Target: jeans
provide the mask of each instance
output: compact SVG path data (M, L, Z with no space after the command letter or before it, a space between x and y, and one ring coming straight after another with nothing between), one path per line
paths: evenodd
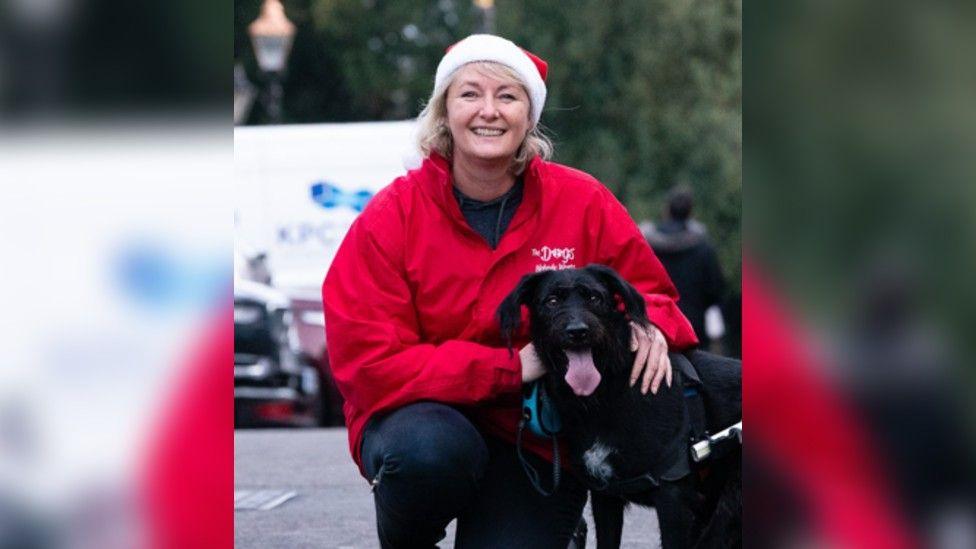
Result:
M514 446L492 437L482 435L462 413L446 404L421 402L405 406L370 423L363 435L362 452L365 473L373 480L378 534L382 548L429 548L445 537L445 528L452 519L458 518L455 545L458 549L483 548L566 548L580 520L587 496L586 488L575 478L564 471L556 494L545 498L531 486L518 460ZM543 479L550 479L551 463L526 452L526 457Z

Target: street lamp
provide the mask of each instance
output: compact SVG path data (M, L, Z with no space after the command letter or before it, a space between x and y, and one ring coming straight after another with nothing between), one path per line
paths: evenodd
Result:
M481 32L489 34L494 34L494 0L473 0L473 3L482 11L482 23L480 31Z
M265 0L262 5L260 16L249 25L248 30L259 68L269 76L269 85L263 101L271 124L281 123L282 114L281 103L283 94L281 79L292 44L296 27L287 19L281 0Z
M255 93L254 87L247 78L244 68L240 63L236 63L234 69L234 125L242 124L250 111L254 99Z

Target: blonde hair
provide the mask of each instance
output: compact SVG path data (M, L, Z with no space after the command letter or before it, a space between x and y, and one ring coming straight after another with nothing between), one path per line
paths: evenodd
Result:
M448 89L460 71L456 71L451 76L445 79L441 86L435 87L430 98L418 117L418 126L416 144L422 156L427 157L434 151L450 161L452 156L454 143L447 121L446 95ZM517 151L512 164L512 172L517 175L523 171L531 159L536 156L548 160L553 155L553 145L549 138L541 132L540 124L533 124ZM488 76L498 79L514 81L527 90L526 85L518 74L507 66L495 62L479 61L473 63Z

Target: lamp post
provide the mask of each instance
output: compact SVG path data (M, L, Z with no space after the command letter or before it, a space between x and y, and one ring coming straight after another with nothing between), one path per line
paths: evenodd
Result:
M254 99L255 91L254 87L247 78L244 68L240 63L236 63L234 69L234 126L243 123L249 113Z
M475 5L482 10L482 24L480 32L490 34L494 34L494 0L473 0Z
M287 19L281 0L265 0L262 5L260 15L248 26L248 32L251 38L257 61L261 71L268 75L269 82L263 101L270 123L277 124L281 122L282 116L281 106L283 93L281 81L295 33L295 26Z

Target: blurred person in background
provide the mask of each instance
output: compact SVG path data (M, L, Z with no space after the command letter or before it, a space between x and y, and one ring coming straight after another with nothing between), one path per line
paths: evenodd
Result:
M767 548L794 547L857 547L908 549L920 546L913 531L905 526L903 514L892 502L892 482L883 465L888 456L878 452L870 440L864 424L824 372L830 362L818 351L811 331L802 325L778 290L759 267L745 263L742 290L744 298L743 323L751 327L743 333L743 347L747 352L750 372L743 413L750 418L750 449L743 464L744 485L749 486L745 499L748 511L743 523L743 535L749 547Z
M706 341L710 335L706 330L706 312L710 307L723 305L727 293L726 282L720 267L716 252L709 240L705 226L692 217L694 201L691 189L682 185L673 188L668 195L666 219L658 224L648 222L642 223L642 230L651 247L667 271L678 291L679 297L678 306L691 323L699 340Z
M936 326L925 318L920 297L925 292L910 261L883 255L869 260L857 292L858 302L853 320L846 323L839 349L839 380L872 434L871 440L882 457L881 462L899 497L899 502L915 529L934 547L976 547L976 473L973 468L976 458L972 442L972 423L966 412L965 393L961 392L954 354Z
M545 374L524 329L513 343L520 352L509 351L501 337L494 311L525 274L602 263L612 267L644 294L652 327L634 328L632 347L638 351L631 378L645 394L672 380L667 350L685 350L698 344L693 329L675 303L676 290L628 213L607 188L590 175L549 161L553 146L537 127L546 97L547 62L500 37L474 34L451 47L437 67L433 93L419 118L418 146L424 157L420 165L377 194L350 229L323 283L327 338L335 379L344 396L351 454L374 489L378 532L383 547L430 547L444 537L446 524L458 517L456 545L467 547L565 547L577 539L587 488L572 475L565 475L553 497L545 498L533 488L516 457L514 445L519 421L522 385ZM538 470L549 467L553 457L548 441L530 436L524 440L528 462Z

